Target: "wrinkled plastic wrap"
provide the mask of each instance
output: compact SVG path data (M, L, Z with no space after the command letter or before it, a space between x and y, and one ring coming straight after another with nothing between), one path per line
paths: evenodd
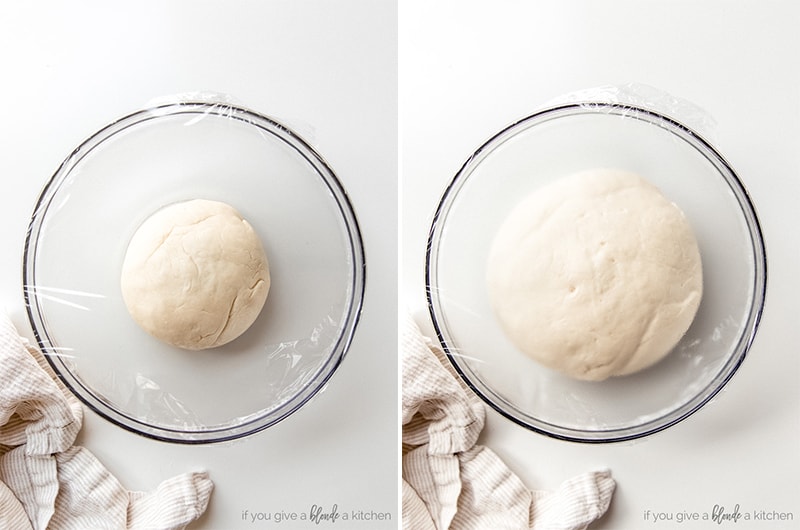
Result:
M766 278L766 257L756 212L738 175L707 139L713 136L714 121L696 105L647 86L631 84L594 88L562 96L491 137L468 158L445 191L434 216L428 244L426 279L430 312L438 338L459 374L487 403L506 417L528 428L561 439L586 442L609 442L635 439L657 432L686 418L714 397L738 369L756 332L764 301ZM635 172L654 184L686 214L698 241L703 265L703 299L691 327L670 354L655 366L632 375L596 382L580 381L545 368L517 350L503 333L490 308L486 284L486 262L495 233L511 209L526 196L548 183L581 170L612 168Z
M32 214L24 255L24 295L35 337L56 372L84 403L114 423L145 436L181 443L205 443L235 439L263 429L287 417L321 390L344 358L360 315L365 283L364 255L358 224L345 190L327 163L310 145L286 125L234 103L230 97L219 94L189 94L161 99L98 130L70 154L45 186ZM227 202L243 215L259 235L269 260L272 283L267 301L255 322L243 335L221 347L192 352L172 347L148 335L129 316L120 292L120 270L130 238L145 219L168 204L198 198Z
M605 85L572 92L556 97L547 103L544 108L548 108L568 104L578 104L588 107L595 105L612 105L622 108L628 107L646 109L677 121L710 143L714 143L716 139L716 130L717 124L711 115L701 107L686 99L678 97L652 86L638 83L628 83L617 85Z

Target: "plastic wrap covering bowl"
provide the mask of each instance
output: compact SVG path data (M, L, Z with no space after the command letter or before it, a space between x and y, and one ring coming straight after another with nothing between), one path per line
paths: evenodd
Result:
M426 284L430 312L439 341L460 376L485 402L501 414L526 428L560 439L584 442L611 442L638 438L663 430L696 412L722 389L742 363L756 332L765 297L766 261L761 232L753 205L735 172L710 144L676 120L645 108L616 104L576 102L549 108L518 121L492 137L467 160L444 193L432 222L426 265ZM504 218L520 199L551 181L578 171L599 168L616 168L635 172L649 180L684 211L698 240L703 266L704 288L702 301L691 327L666 358L644 371L599 382L579 381L546 368L518 351L504 335L490 308L486 285L486 262L493 238Z
M272 119L233 105L202 102L182 102L150 108L121 118L84 141L61 165L42 191L29 226L24 257L24 293L33 333L55 372L86 405L115 424L148 437L182 443L206 443L235 439L265 429L293 413L321 390L345 357L358 321L364 292L365 263L358 223L342 185L324 160L293 131ZM266 304L253 325L236 340L217 348L193 352L167 345L145 333L128 314L120 291L120 271L129 240L143 221L167 204L198 198L226 202L238 210L257 232L269 258L272 283Z

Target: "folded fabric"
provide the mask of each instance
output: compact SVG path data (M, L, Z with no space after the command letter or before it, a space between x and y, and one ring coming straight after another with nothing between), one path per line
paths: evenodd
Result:
M582 530L607 511L616 485L608 470L588 472L567 480L555 491L530 491L490 448L475 444L485 422L485 409L477 396L468 389L457 376L441 350L422 334L414 322L409 318L402 333L402 374L403 470L402 495L403 527L408 530L483 530L487 529Z
M42 354L21 338L6 315L0 315L0 508L0 528L65 530L145 528L155 530L181 529L201 515L207 507L213 485L205 472L188 473L167 479L151 493L131 492L125 489L87 449L73 445L83 420L83 410L79 402L52 373Z

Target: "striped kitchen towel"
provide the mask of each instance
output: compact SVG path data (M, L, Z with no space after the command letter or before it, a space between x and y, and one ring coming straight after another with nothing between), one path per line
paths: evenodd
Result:
M104 530L133 529L170 530L183 528L205 511L213 486L205 472L187 473L165 480L151 493L127 491L87 449L73 445L83 420L83 410L79 402L52 373L40 351L21 338L6 314L0 314L0 529L80 530L93 529Z
M409 318L402 332L402 476L402 497L403 527L407 530L581 530L603 515L608 508L616 485L608 470L588 472L567 480L556 491L530 491L493 451L475 443L484 425L485 410L480 399L463 385L444 356Z

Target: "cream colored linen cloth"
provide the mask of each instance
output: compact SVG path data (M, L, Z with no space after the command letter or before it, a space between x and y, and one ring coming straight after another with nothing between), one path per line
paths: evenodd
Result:
M80 403L53 374L40 351L20 337L7 315L0 313L0 529L27 530L111 530L128 529L175 530L183 528L205 511L214 485L205 472L187 473L165 480L152 492L135 492L126 490L119 482L86 448L73 445L83 420L83 410Z
M556 491L530 491L490 448L475 444L484 425L485 411L479 398L461 383L441 350L422 334L412 319L407 318L402 335L402 422L403 426L402 489L403 528L407 530L581 530L607 512L616 484L608 470L588 472L567 480Z

